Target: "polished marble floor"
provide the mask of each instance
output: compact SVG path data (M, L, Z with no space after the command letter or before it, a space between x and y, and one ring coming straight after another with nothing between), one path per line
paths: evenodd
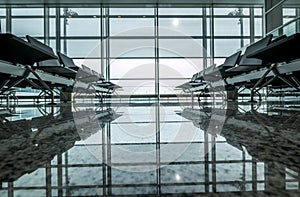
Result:
M112 196L129 196L133 195L152 196L199 196L203 195L228 196L299 196L300 166L300 135L299 128L300 108L295 104L287 104L266 103L252 105L244 103L219 103L202 105L187 103L176 104L172 103L133 103L119 105L115 104L103 107L79 105L43 106L35 107L28 105L0 109L1 124L0 129L0 196Z

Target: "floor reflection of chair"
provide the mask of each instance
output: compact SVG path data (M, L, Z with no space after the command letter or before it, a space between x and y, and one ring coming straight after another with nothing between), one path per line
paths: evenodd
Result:
M300 174L300 158L299 154L300 140L300 136L298 131L299 125L300 112L288 110L282 111L274 110L268 114L255 111L251 111L239 113L233 113L229 116L227 118L221 133L219 135L225 138L228 143L241 151L245 151L259 161L264 163L266 166L264 175L265 177L265 191L279 190L285 190L286 178L286 169L289 169L296 173ZM184 109L181 115L186 118L193 121L194 125L203 130L207 128L205 123L209 121L210 116L206 112L210 110L189 109ZM297 177L295 179L299 181Z
M1 145L0 162L0 180L3 182L8 182L16 180L23 175L31 172L43 166L48 162L52 160L56 155L61 154L73 147L76 141L86 139L94 133L99 131L103 126L104 124L113 120L119 116L111 109L107 109L95 112L93 117L87 117L87 115L84 111L76 112L71 112L70 106L61 110L62 113L57 116L53 116L53 114L37 117L27 120L9 121L3 117L0 126ZM98 126L97 130L87 130L78 132L75 122L83 127L87 127L91 120L96 121ZM72 117L75 116L76 120Z

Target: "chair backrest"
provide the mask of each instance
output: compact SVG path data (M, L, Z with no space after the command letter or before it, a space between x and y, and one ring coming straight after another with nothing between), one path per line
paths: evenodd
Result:
M215 70L215 65L210 65L212 66L207 67L204 72L204 74L208 74L212 72L213 72L214 68Z
M54 52L52 48L46 45L32 37L28 35L26 35L26 40L27 38L28 42L42 50L43 50L48 53L55 56ZM60 64L58 60L56 59L50 59L52 60L47 60L39 62L37 62L37 65L40 66L60 66Z
M196 79L202 80L203 78L203 76L205 71L203 68L203 70L197 73L197 75Z
M92 70L88 67L82 64L82 69L86 72L92 74Z
M93 70L92 69L92 74L100 78L100 75L97 71Z
M247 58L247 56L254 52L259 50L265 47L269 44L270 44L272 38L272 34L270 34L262 39L249 46L248 46L239 63L239 66L259 66L263 64L262 60L254 58Z
M230 68L235 66L238 62L240 58L241 52L242 51L239 51L235 53L228 57L227 57L222 66L225 68Z
M192 83L193 82L196 80L198 73L197 73L193 75L191 79Z
M66 67L77 67L74 62L73 59L62 53L58 52L57 53L60 63Z

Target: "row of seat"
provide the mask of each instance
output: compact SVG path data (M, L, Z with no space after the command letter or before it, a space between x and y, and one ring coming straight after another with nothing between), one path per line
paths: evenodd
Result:
M57 52L58 58L59 59L52 59L39 62L37 62L37 68L50 73L51 73L74 79L87 83L92 83L95 85L102 86L106 88L112 89L113 88L120 88L120 87L110 82L105 81L105 80L104 76L84 65L81 66L83 67L78 67L71 58L64 54L60 52ZM34 38L28 35L26 37L29 43L30 43L46 51L50 54L51 54L55 55L52 48L40 42Z
M64 54L57 51L58 59L51 59L38 62L37 61L37 65L38 69L40 69L50 73L56 74L69 78L73 78L74 80L77 76L77 79L86 82L92 82L100 80L105 80L103 79L105 78L95 71L83 65L81 69L79 68L81 67L76 66L73 60ZM44 44L32 37L28 35L27 34L26 38L28 42L35 46L41 48L39 49L45 50L49 54L55 55L52 48Z
M94 87L99 87L98 90L106 93L111 93L118 88L121 87L105 80L104 76L84 65L81 67L77 66L72 59L63 53L57 52L57 57L52 48L46 45L34 38L28 35L26 37L28 42L12 34L7 33L5 34L0 34L0 60L7 62L14 65L18 65L18 64L27 66L24 74L18 75L8 72L12 68L7 68L7 71L3 68L1 74L1 87L2 93L5 89L4 87L28 87L43 89L63 88L70 90L70 82L71 84L71 90L73 87L75 92L81 86L75 85L77 82L87 84ZM51 81L44 81L39 71L43 71L48 74L58 76L67 80ZM29 77L32 73L35 77L32 79Z
M300 58L300 54L297 52L297 48L300 43L300 35L298 33L288 37L284 35L272 40L273 35L269 35L251 45L246 48L244 53L240 50L226 58L223 64L219 66L211 66L193 75L190 81L176 87L182 89L186 92L192 92L196 91L207 92L210 86L224 85L226 89L238 88L243 87L255 89L263 87L267 85L272 85L272 87L280 88L290 86L296 88L300 86L297 82L297 72L287 73L282 76L276 70L278 63L285 62L287 63ZM247 74L252 73L262 70L266 72L261 76L253 77L253 74L249 79ZM218 83L218 81L222 81L225 83ZM269 75L272 70L273 74ZM238 80L231 80L236 79Z
M242 51L239 51L233 54L226 58L223 64L217 67L213 65L193 75L191 82L196 82L211 81L217 81L223 79L223 78L232 77L241 73L246 72L257 69L258 68L264 66L265 62L261 62L263 61L257 59L247 58L247 55L253 51L256 50L263 48L263 47L268 45L271 40L272 36L270 35L250 46L246 49L244 54L242 55Z

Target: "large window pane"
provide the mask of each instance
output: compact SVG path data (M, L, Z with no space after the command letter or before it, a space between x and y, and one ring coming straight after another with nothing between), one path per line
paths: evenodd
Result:
M238 50L240 47L241 49L241 43L240 39L215 39L214 43L215 45L215 56L218 57L226 57Z
M246 18L241 19L237 18L217 18L214 20L214 24L215 36L250 36L250 26L249 19L244 19Z
M68 18L64 19L65 18L61 19L61 35L64 36L100 36L100 19L98 18ZM64 28L66 28L66 35L64 35ZM63 21L66 20L65 22Z
M6 31L6 9L0 9L0 33L5 33Z
M56 19L54 18L50 18L50 22L49 26L50 32L50 36L56 36Z
M257 16L262 16L262 8L254 8L254 15Z
M177 15L175 16L182 15L202 15L202 8L179 8L181 9L175 8L159 8L159 15Z
M110 15L121 15L119 16L126 15L153 15L154 13L154 9L152 8L111 8L110 11Z
M214 8L214 15L242 15L240 14L244 15L248 15L250 14L249 9L250 8Z
M209 18L208 18L206 20L206 35L209 36L211 35L211 25L212 27L211 23L211 19Z
M49 45L55 52L56 50L56 40L54 39L50 39L50 45Z
M44 14L44 9L42 8L13 8L12 11L12 16L31 16L33 15L38 16L36 15L41 16Z
M110 42L110 53L111 57L154 57L154 39L111 39Z
M255 18L254 21L255 28L254 26L255 30L255 36L262 36L262 18Z
M73 57L100 57L100 49L99 51L100 41L98 40L75 40L69 39L67 40L62 40L62 41L61 45L63 49L65 44L67 45L67 55Z
M0 9L0 16L6 16L6 9Z
M153 36L154 34L154 18L111 18L110 21L110 35L113 36Z
M159 21L159 35L162 36L201 36L202 34L202 18L160 18Z
M175 59L160 59L160 66L159 64L160 72L160 78L176 78L180 79L185 78L191 78L193 74L202 70L203 68L203 59L201 58L178 58Z
M43 18L27 18L21 19L23 18L20 18L16 19L12 19L12 33L18 36L24 36L28 35L33 36L43 36L44 34L44 22Z
M49 13L50 11L50 16L56 16L56 8L50 8Z
M61 8L61 15L71 14L72 15L78 16L89 15L89 16L94 15L100 15L100 8Z
M159 53L160 57L203 57L203 52L207 51L203 48L202 41L203 40L197 39L160 39L159 42Z
M5 31L6 33L6 19L4 18L0 18L0 32L4 33Z
M294 8L283 8L282 12L283 10L283 14L284 18L286 16L290 17L288 16L296 16L296 9Z
M132 78L139 79L146 79L146 78L150 79L154 79L154 59L116 59L111 61L110 65L111 69L111 78L124 79L134 79Z

